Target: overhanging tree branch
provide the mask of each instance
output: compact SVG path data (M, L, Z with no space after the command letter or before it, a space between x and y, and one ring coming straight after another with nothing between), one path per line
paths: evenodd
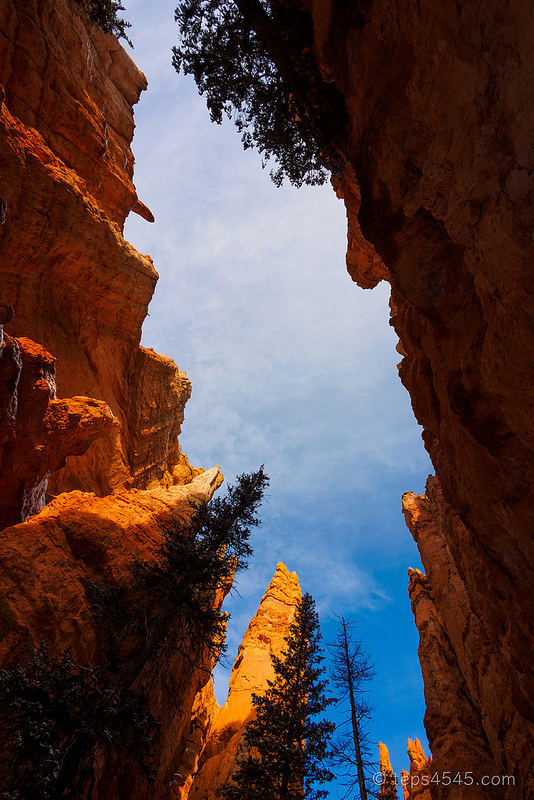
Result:
M294 185L323 183L331 172L339 172L338 147L347 119L343 98L334 85L323 81L313 54L313 34L310 14L298 8L294 0L182 0L175 13L179 26L179 45L173 49L173 64L177 70L194 76L200 93L205 95L212 121L220 123L224 113L235 121L245 148L256 147L266 161L273 157L279 168L271 172L272 179L279 186L286 176Z

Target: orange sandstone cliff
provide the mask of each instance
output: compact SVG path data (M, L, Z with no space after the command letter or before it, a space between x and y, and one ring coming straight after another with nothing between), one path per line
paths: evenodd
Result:
M317 59L326 80L334 82L344 98L350 124L339 134L346 172L335 188L346 201L349 224L348 268L355 281L370 288L386 275L392 286L391 322L399 336L400 370L437 474L425 497L407 499L408 521L420 549L426 576L412 575L410 592L420 636L427 711L426 722L436 772L474 770L486 776L514 775L515 785L500 785L498 797L528 797L534 794L532 759L534 748L534 551L532 546L534 458L534 310L533 299L534 147L532 142L534 77L534 17L522 0L445 3L405 0L379 3L374 0L310 0ZM473 787L432 787L435 798L475 797Z
M119 585L129 580L134 561L154 561L166 526L189 519L192 504L206 503L222 480L218 470L191 469L181 452L177 438L190 390L189 380L170 359L140 346L141 326L158 277L149 257L137 253L122 237L123 220L132 209L151 221L150 211L138 200L132 181L133 109L147 82L115 38L90 27L70 0L2 0L0 7L0 357L0 667L25 666L35 647L45 642L52 658L67 651L88 670L102 668L107 645L102 626L95 617L91 583ZM98 756L92 767L93 798L172 798L185 736L202 698L209 695L210 663L196 663L185 646L170 655L166 667L151 681L148 698L151 711L160 719L162 733L156 745L156 781L151 787L126 765ZM212 601L217 608L223 600L221 592Z
M533 165L534 20L527 4L518 0L435 4L431 1L310 0L317 59L325 76L342 93L350 121L339 138L346 169L335 190L346 202L349 225L348 269L366 289L387 278L392 286L391 322L399 336L400 370L436 471L424 497L406 495L403 507L426 573L410 572L410 595L418 628L433 772L515 777L500 787L432 784L433 800L533 797L534 705L533 396ZM215 474L196 475L180 452L177 437L191 385L171 360L139 346L141 325L158 276L149 257L137 253L122 237L123 220L131 210L151 219L132 186L133 106L147 82L114 38L88 28L69 0L2 0L0 11L0 328L0 444L6 491L0 509L4 540L4 628L6 662L45 635L59 647L71 642L79 658L92 659L96 649L80 579L120 570L127 554L143 553L153 539L152 520L214 486ZM197 764L176 765L194 721L209 728L209 689L200 673L180 688L185 715L167 725L172 734L161 746L159 796L181 796L180 782ZM114 775L100 774L102 797L113 790ZM38 515L22 522L49 498L67 489ZM209 763L207 750L196 780ZM28 587L17 600L15 584Z
M58 397L83 396L105 402L118 422L88 446L87 454L68 461L50 480L51 494L75 488L104 495L115 489L178 483L194 475L181 455L177 439L191 385L170 359L139 346L142 323L158 276L149 257L137 253L122 237L123 220L132 209L151 219L150 212L139 202L132 182L133 158L130 148L134 127L132 109L147 81L114 37L86 26L73 1L60 0L38 3L33 0L3 0L0 13L0 223L1 300L16 312L4 331L12 337L26 337L38 343L56 358L56 384Z
M8 528L0 533L0 662L5 669L27 664L34 649L45 641L52 656L68 649L79 663L93 667L100 665L106 647L102 628L92 610L94 603L90 583L116 584L127 579L133 559L154 560L166 526L190 515L191 503L201 504L209 499L223 479L216 467L198 476L189 485L149 490L131 490L99 498L90 493L75 491L63 494L23 524ZM98 760L93 798L127 797L132 799L173 797L169 789L176 771L181 769L180 752L183 748L182 738L187 734L197 695L202 695L210 675L211 663L194 663L183 648L172 653L166 668L157 672L149 687L150 709L161 721L162 736L156 746L154 765L157 780L148 787L128 763Z
M44 641L52 658L67 652L87 670L109 668L107 630L95 612L95 588L131 584L133 563L156 561L165 529L189 520L192 506L206 503L223 480L218 470L191 469L176 440L191 385L170 359L139 346L141 327L157 278L151 259L136 252L122 237L123 220L132 209L151 221L151 214L138 199L132 181L133 106L147 82L114 38L89 27L70 0L6 2L0 7L0 261L2 277L0 311L0 666L5 669L27 665L35 649ZM147 686L142 675L130 675L133 690L148 692L149 707L161 725L153 764L155 781L149 785L132 766L98 751L92 766L92 798L126 797L135 800L205 795L200 786L210 773L229 778L244 727L252 712L251 692L262 692L272 672L270 654L280 652L300 594L297 577L280 564L255 618L251 623L234 668L228 702L219 710L214 697L209 658L198 664L193 642L171 650L164 668L158 668ZM212 600L218 609L223 599L221 590Z
M403 800L431 800L431 792L432 780L435 776L432 767L432 759L427 759L419 739L413 741L409 738L407 752L410 762L410 769L401 771L400 778L394 775L387 746L381 742L378 743L379 759L379 766L382 779L380 790L377 796L378 800L390 800L394 781L397 788L397 794L400 790Z

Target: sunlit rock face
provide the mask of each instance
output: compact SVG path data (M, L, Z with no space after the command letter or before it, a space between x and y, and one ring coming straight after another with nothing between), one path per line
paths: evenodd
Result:
M171 359L139 346L142 323L158 277L149 257L137 253L122 237L124 219L132 209L150 221L151 214L138 199L132 181L133 108L147 81L115 39L87 26L72 0L4 0L0 18L0 668L25 667L35 648L45 641L52 657L68 650L77 661L92 668L105 664L109 643L103 626L95 617L91 582L128 583L134 561L156 559L165 528L189 519L192 506L207 502L222 480L218 470L191 469L177 441L191 384ZM196 663L194 653L171 651L167 665L148 688L150 710L160 719L162 734L156 746L155 782L148 787L128 765L97 755L94 765L93 800L121 797L156 800L176 796L176 777L193 720L203 719L209 694L211 663ZM132 677L134 689L143 688L141 678ZM221 591L212 601L218 607L223 599Z
M390 800L393 779L397 786L397 794L401 794L404 800L431 800L431 794L430 787L433 776L432 759L427 759L419 739L414 740L408 739L407 753L410 761L410 771L402 770L400 776L395 776L390 760L388 748L383 742L378 742L379 764L382 781L376 800Z
M410 592L421 640L420 652L427 697L426 723L437 772L514 775L515 785L495 788L496 798L532 797L534 694L533 414L534 326L532 110L534 20L527 2L470 4L310 0L318 62L345 98L350 123L344 134L345 174L334 186L346 203L349 226L348 268L353 278L367 289L386 277L392 284L392 323L400 338L401 372L437 473L425 496L404 498L408 523L419 546L426 575L411 573ZM29 515L29 521L3 531L2 591L5 665L27 657L32 643L46 637L58 648L71 644L79 658L97 657L82 580L122 571L126 560L158 540L152 522L179 500L187 505L201 478L181 454L177 439L191 385L170 359L139 346L141 326L158 276L149 257L137 253L122 237L123 220L132 209L151 219L132 186L133 108L147 82L114 38L87 28L70 0L4 0L0 17L0 328L0 398L4 527ZM161 757L158 793L180 796L194 771L209 728L220 732L205 749L191 793L214 790L211 776L200 790L202 774L230 774L252 691L244 677L245 647L227 706L218 715L203 672L183 678L180 697L187 714L169 719ZM491 790L439 783L431 786L432 798L491 797ZM44 502L48 472L50 496L71 489L33 517ZM267 655L271 644L258 638L254 651ZM101 794L112 797L114 777Z
M409 771L402 770L401 775L401 783L404 800L431 800L431 795L430 788L433 775L433 766L431 757L428 760L419 739L414 740L408 739L407 753L410 761L410 767Z
M215 800L222 797L218 789L231 778L237 760L246 751L242 738L246 724L254 717L252 694L263 695L267 688L267 681L275 679L271 655L279 656L283 652L290 625L293 620L297 604L301 598L301 591L296 573L289 573L284 564L279 563L274 576L245 634L232 669L227 700L213 719L203 751L200 756L196 773L192 776L187 796L191 800Z
M169 359L139 346L141 327L158 276L149 257L137 253L120 234L126 215L132 210L151 216L138 200L133 183L133 157L130 148L134 127L132 109L147 81L114 37L86 27L72 0L48 0L42 3L4 1L0 18L0 300L14 308L15 318L5 324L5 332L14 337L29 337L55 356L58 397L86 396L106 403L119 423L91 445L86 455L68 459L66 466L49 481L51 494L75 488L104 495L120 487L166 485L191 480L194 474L181 454L177 439L190 389L189 380Z
M350 273L365 288L384 275L375 253L387 270L392 289L392 323L400 338L400 376L408 390L442 489L440 504L441 535L450 555L450 567L428 566L428 556L422 552L432 603L453 644L448 656L433 666L430 645L422 635L422 657L427 684L428 724L435 760L453 758L446 735L458 670L470 690L461 701L464 734L479 742L471 758L492 758L498 772L513 763L524 790L500 788L502 797L528 796L531 771L522 754L534 751L530 728L534 715L534 615L533 482L534 288L532 227L534 219L532 118L534 83L534 18L523 2L445 3L400 1L391 3L310 0L317 56L326 80L333 80L344 97L350 121L344 133L344 153L350 166L336 190L348 198ZM464 611L455 623L471 633L460 645L445 619L456 602L450 576L457 575L464 592ZM353 254L353 242L360 252L358 227L374 249ZM436 797L459 796L457 787L431 789ZM451 686L438 693L432 670ZM473 706L473 728L466 718L468 704ZM509 733L514 718L523 735ZM492 679L482 679L490 662ZM474 687L472 672L478 673L480 686ZM480 625L484 635L472 633Z
M192 504L206 503L223 479L215 467L194 478L188 485L148 490L131 490L100 498L91 493L76 491L66 493L49 503L42 512L20 525L8 528L0 533L0 667L9 668L28 664L33 648L45 641L52 656L69 649L78 662L93 666L102 664L106 651L105 629L93 614L94 600L90 582L114 584L131 581L131 570L134 559L149 561L156 559L164 528L189 519ZM156 747L156 781L147 787L128 763L118 764L98 758L95 764L96 783L93 792L94 800L108 800L113 797L126 797L136 800L167 798L180 765L179 755L185 748L182 738L188 736L195 708L210 679L211 663L199 664L185 652L175 651L165 667L158 672L148 688L151 711L160 719L162 734ZM220 606L222 595L215 600Z

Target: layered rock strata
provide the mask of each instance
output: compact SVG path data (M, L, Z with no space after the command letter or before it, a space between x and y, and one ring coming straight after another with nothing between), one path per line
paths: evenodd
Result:
M131 581L133 562L155 559L165 528L189 517L192 504L205 503L222 480L218 470L191 469L176 440L191 384L171 359L139 346L142 324L158 276L149 257L137 253L121 236L125 217L132 209L151 221L150 211L138 200L132 181L133 109L147 81L114 38L90 27L72 0L4 0L0 12L0 422L0 667L7 669L26 665L35 648L44 641L52 657L67 652L88 668L103 666L108 643L95 617L91 583L118 585ZM209 694L210 663L196 663L191 654L174 652L164 672L158 673L149 690L149 708L161 720L162 732L156 751L156 783L148 789L125 764L114 765L99 754L94 764L93 797L163 798L171 796L176 773L187 769L181 764L182 739ZM212 600L218 607L222 593Z
M334 81L344 98L350 121L342 136L346 172L335 188L346 201L349 224L348 270L364 288L388 277L392 286L392 322L400 338L401 376L410 393L440 485L430 484L426 497L407 499L407 511L427 575L412 573L411 596L419 630L428 709L427 722L436 770L482 770L487 775L513 774L517 785L499 789L502 797L531 796L534 702L533 501L533 288L532 284L533 158L531 135L534 21L527 5L517 0L437 5L429 0L388 3L310 0L317 58L327 80ZM176 441L190 385L170 360L139 347L140 329L157 277L150 259L136 252L121 236L122 224L130 209L151 217L137 198L132 182L132 109L146 81L113 37L89 29L69 1L4 0L0 17L0 255L3 301L16 310L15 318L1 317L10 339L3 339L1 402L5 417L4 456L13 443L14 391L22 363L13 340L28 337L39 344L43 376L27 383L45 410L37 421L52 437L50 373L50 351L57 359L58 396L91 398L108 406L118 422L51 479L52 490L85 489L104 495L121 488L168 486L195 478ZM21 442L34 475L33 509L43 502L43 477L51 465L36 458L47 447L42 428L24 432L21 413ZM437 797L473 797L473 789L441 786L431 792ZM74 496L57 500L35 520L45 518Z
M439 512L433 498L419 502L434 509L434 542L440 542L441 558L433 562L422 548L427 584L417 578L411 598L427 587L415 604L426 684L429 736L436 764L452 765L454 740L473 743L473 750L463 750L461 769L488 768L493 776L513 769L522 789L500 788L502 798L532 795L530 754L534 749L531 726L534 715L534 552L532 547L534 458L534 336L533 274L534 156L531 133L534 84L534 18L521 0L447 4L402 0L392 3L310 0L317 58L326 80L333 81L343 96L350 121L340 138L347 169L336 190L346 198L349 226L348 271L365 288L387 275L392 287L391 321L399 336L400 376L408 391L440 484ZM435 797L457 797L458 788L431 789ZM462 606L454 591L462 586ZM362 235L370 246L361 248Z
M141 327L158 276L149 257L137 253L120 234L126 215L133 209L151 218L138 199L132 181L134 159L130 147L134 128L132 108L147 82L116 39L86 25L73 0L52 0L45 2L4 0L0 17L0 229L1 299L15 310L15 317L6 324L6 332L13 337L29 337L57 357L57 390L59 397L86 396L107 403L119 424L90 446L87 455L68 460L65 468L51 479L51 493L77 488L105 495L114 489L178 483L194 477L176 442L191 384L169 359L139 346Z
M247 723L254 717L253 694L263 695L267 688L267 682L275 678L271 655L281 656L301 593L297 575L288 571L284 564L278 563L274 576L244 636L232 669L227 700L218 712L212 723L207 740L198 762L198 768L191 780L191 786L187 795L190 800L218 800L222 797L218 789L231 778L236 762L245 751L243 736Z

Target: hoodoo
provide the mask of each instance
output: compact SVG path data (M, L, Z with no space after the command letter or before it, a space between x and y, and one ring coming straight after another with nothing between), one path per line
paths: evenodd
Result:
M534 277L534 152L532 141L534 98L534 16L522 0L444 3L406 0L311 0L299 10L311 16L314 58L324 80L345 104L335 144L343 168L333 186L348 208L348 272L365 289L385 279L391 283L391 323L399 336L400 370L435 470L424 496L404 495L405 519L420 551L425 573L410 570L410 597L419 634L431 762L412 745L410 775L439 776L428 787L433 800L534 797L534 497ZM68 647L79 662L95 666L106 647L97 635L86 583L124 577L132 557L143 558L162 542L159 525L191 512L191 501L208 499L220 481L218 470L192 469L177 442L191 383L170 359L140 346L141 326L158 277L150 258L135 251L121 235L130 210L152 219L133 186L133 108L147 82L115 38L88 24L77 4L68 0L3 0L0 16L0 479L2 667L22 665L43 638L55 654ZM209 682L210 663L192 670L183 653L173 666L179 712L159 708L166 727L158 750L157 783L151 797L212 797L217 782L230 776L253 693L269 678L268 653L277 652L299 591L297 580L280 565L237 656L227 704L218 712ZM109 766L95 760L93 800L113 797L116 777ZM142 800L142 789L125 781L120 796Z

